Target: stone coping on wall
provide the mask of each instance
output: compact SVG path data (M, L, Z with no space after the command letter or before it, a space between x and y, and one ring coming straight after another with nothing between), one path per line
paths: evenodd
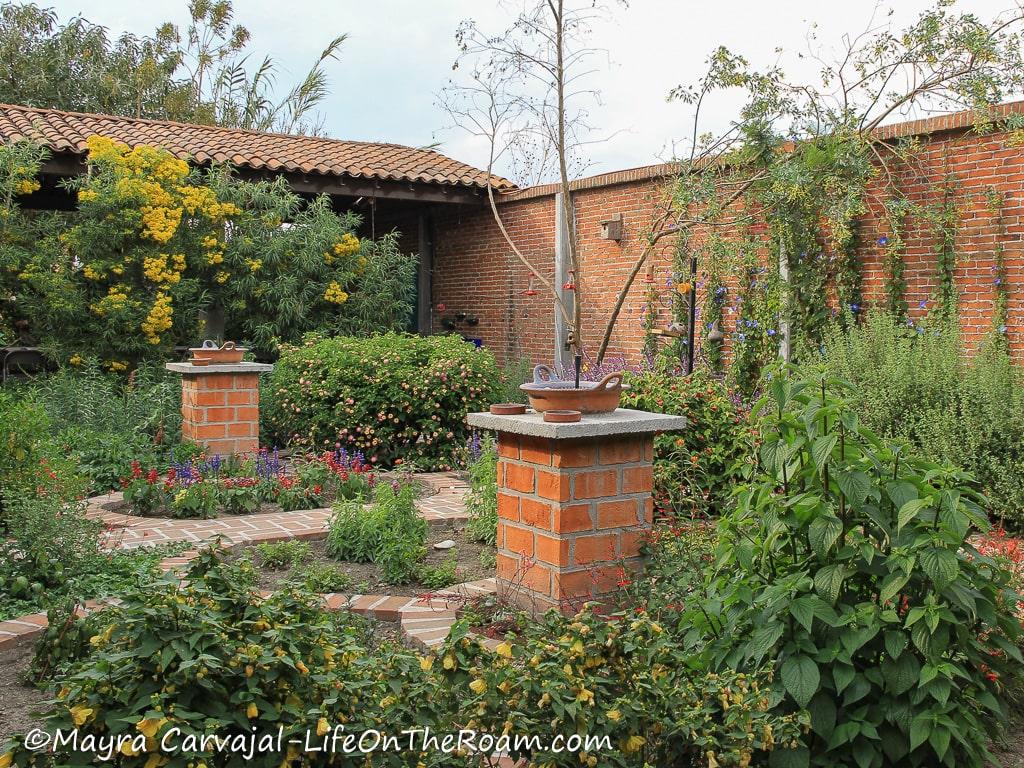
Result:
M249 362L212 364L196 366L189 362L165 363L166 370L186 375L195 375L225 373L243 374L248 373L267 373L273 370L273 364Z
M581 439L682 430L687 424L685 417L619 408L613 412L597 414L585 414L578 423L551 423L543 421L541 413L532 411L519 415L498 415L485 412L467 414L467 423L473 427L526 436L559 440L572 439Z

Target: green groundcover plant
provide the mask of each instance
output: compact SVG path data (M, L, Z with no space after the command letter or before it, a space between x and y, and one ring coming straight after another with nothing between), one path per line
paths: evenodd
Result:
M994 333L969 354L956 323L937 317L915 323L877 310L869 315L864 323L844 330L834 325L826 335L822 359L830 373L855 384L859 411L864 425L883 436L907 441L922 456L963 467L977 477L987 496L991 516L1015 528L1024 525L1024 419L1024 382L1020 368L1012 362L1002 334Z
M371 728L392 736L409 727L430 728L437 735L473 729L483 755L490 756L502 735L537 736L537 744L508 743L508 751L537 765L626 767L711 765L736 768L798 739L799 716L773 712L770 673L713 672L693 667L679 637L641 610L606 616L588 612L567 618L552 614L490 651L469 635L466 623L457 624L444 646L424 656L396 646L369 647L360 622L345 614L328 612L307 592L286 590L262 599L252 588L253 575L245 561L231 565L210 549L191 564L185 580L154 576L126 594L121 604L83 618L54 610L51 632L39 643L34 668L52 693L40 726L48 730L77 728L81 737L123 737L107 763L116 766L265 766L325 764L325 754L300 751L307 730L316 744L337 726L356 734ZM216 733L225 739L279 730L285 734L284 751L257 752L249 761L224 751L188 750L187 735ZM379 766L480 766L481 754L469 750L460 754L417 746L373 753L368 764ZM55 754L28 751L17 738L0 757L13 766L93 765L95 755L62 748ZM600 738L602 746L557 752L546 747L555 735ZM364 764L364 756L340 755L337 764ZM182 750L161 750L165 737Z
M261 394L264 425L275 444L310 447L318 451L338 447L362 452L373 465L412 464L422 469L453 468L468 436L466 412L486 409L495 396L500 377L493 355L454 336L422 337L389 333L362 338L308 336L302 345L285 348Z
M1005 722L1005 690L1013 684L1022 661L1018 645L1020 625L1012 613L1019 596L1008 588L1009 573L974 547L971 534L989 530L982 497L973 490L971 478L962 471L921 459L874 435L859 423L852 386L822 373L788 376L777 372L755 412L762 419L756 479L737 492L737 510L720 521L717 569L699 610L688 614L688 623L707 632L711 662L731 667L773 661L778 671L779 711L809 711L810 727L799 749L773 754L772 765L874 768L893 766L984 766L992 759L987 744Z
M722 383L699 372L686 376L658 360L654 369L628 373L626 381L630 388L623 393L622 406L683 416L687 419L686 428L678 432L660 434L655 437L654 471L655 476L654 495L657 508L664 513L678 517L719 514L729 506L734 485L741 479L744 458L748 455L750 429L745 412Z

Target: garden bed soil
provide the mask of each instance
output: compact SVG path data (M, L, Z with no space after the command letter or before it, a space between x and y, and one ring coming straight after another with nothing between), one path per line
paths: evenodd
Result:
M471 541L465 529L457 529L448 525L430 525L427 536L427 554L420 564L435 567L443 564L453 552L457 559L457 583L480 580L494 576L494 568L481 565L481 553L485 551L493 552L493 548ZM348 591L353 594L404 596L412 597L439 590L417 580L406 584L394 585L387 582L380 567L372 563L359 563L337 560L327 553L325 539L310 540L310 557L298 567L299 573L313 566L337 566L349 576L351 586ZM273 591L286 586L293 578L291 568L271 569L262 566L254 544L232 548L232 554L236 559L249 551L257 571L259 589ZM455 546L448 550L435 550L432 545L447 539L455 540Z
M46 693L22 682L23 675L27 672L33 656L34 644L28 641L11 647L0 646L0 752L8 739L17 734L22 734L37 726L39 721L32 713L44 701L49 698Z

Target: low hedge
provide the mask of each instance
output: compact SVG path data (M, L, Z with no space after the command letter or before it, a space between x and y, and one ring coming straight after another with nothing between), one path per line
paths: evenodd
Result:
M308 336L302 345L284 348L262 396L265 432L278 444L321 449L338 445L350 451L361 451L374 464L386 466L411 463L422 469L449 469L467 442L466 412L486 409L496 395L500 376L493 354L453 336L422 337L390 333L365 338Z

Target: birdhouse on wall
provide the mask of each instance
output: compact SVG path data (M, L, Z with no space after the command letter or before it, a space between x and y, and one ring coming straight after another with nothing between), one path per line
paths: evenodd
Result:
M621 213L616 213L611 218L601 221L601 238L606 240L621 241L623 234L623 218Z

